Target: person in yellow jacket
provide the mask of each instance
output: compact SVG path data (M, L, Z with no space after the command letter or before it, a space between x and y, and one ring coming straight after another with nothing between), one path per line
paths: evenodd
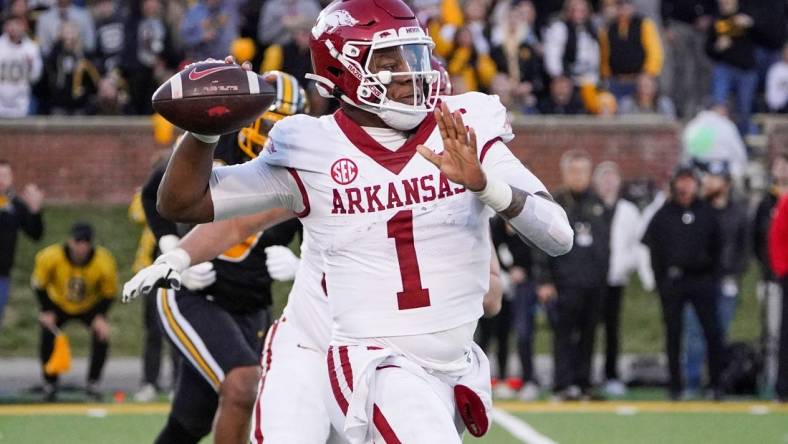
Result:
M599 33L599 42L601 63L600 67L601 77L609 82L610 92L619 100L625 96L635 94L637 79L640 74L647 74L657 78L661 72L664 60L664 53L656 24L650 19L635 13L635 8L631 0L616 0L617 14L615 20L603 27Z
M76 223L71 229L70 236L64 244L55 244L41 250L36 256L31 282L41 306L39 321L42 327L41 334L40 354L45 381L44 388L45 401L55 401L58 375L46 373L45 368L53 351L56 334L62 325L71 320L78 320L90 328L92 336L92 345L86 392L90 397L98 401L101 397L98 385L109 347L109 325L107 319L107 312L117 292L117 268L115 259L107 249L93 244L93 228L85 223Z

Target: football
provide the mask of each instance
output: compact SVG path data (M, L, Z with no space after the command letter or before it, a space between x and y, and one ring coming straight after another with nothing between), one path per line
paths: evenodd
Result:
M159 87L152 97L153 109L174 125L187 131L208 135L220 135L230 133L254 122L275 100L276 94L275 88L254 72L242 69L240 65L217 62L204 62L190 65L174 75Z

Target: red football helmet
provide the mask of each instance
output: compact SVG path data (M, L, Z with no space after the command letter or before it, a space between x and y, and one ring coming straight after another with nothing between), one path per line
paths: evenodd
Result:
M335 97L355 106L378 115L391 127L402 130L409 130L418 125L421 121L436 105L440 79L439 73L431 68L430 55L434 44L431 38L424 32L411 9L401 0L336 0L321 12L311 33L310 49L314 74L307 76L317 82L318 91L325 97ZM413 89L413 103L403 103L387 98L387 87L394 82L411 82ZM373 66L373 53L384 50L387 55L398 60L391 67L406 70L391 71Z

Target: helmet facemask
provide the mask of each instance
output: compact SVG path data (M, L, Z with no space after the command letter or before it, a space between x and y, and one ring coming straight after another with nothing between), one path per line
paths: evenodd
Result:
M410 130L417 126L437 105L440 80L440 72L432 69L430 56L434 43L419 27L404 27L397 30L393 29L376 32L371 41L349 40L343 46L340 53L328 39L325 43L332 56L344 66L349 74L357 78L359 82L356 92L356 102L343 93L341 98L348 103L379 116L387 125L399 130ZM315 76L307 76L319 81L326 80ZM327 84L326 89L333 86ZM391 93L397 96L390 97Z

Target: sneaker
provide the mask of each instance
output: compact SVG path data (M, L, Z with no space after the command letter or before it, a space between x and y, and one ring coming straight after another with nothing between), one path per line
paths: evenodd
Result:
M627 389L625 385L620 381L616 379L613 379L606 382L603 387L603 391L607 396L612 397L624 397L627 393Z
M581 389L576 385L572 385L565 389L554 393L550 399L555 402L570 401L577 401L581 399L582 393Z
M55 384L49 383L45 383L42 388L43 396L43 401L50 403L57 401L57 388Z
M88 382L86 388L86 393L89 399L95 402L101 402L103 399L103 394L99 391L97 382Z
M516 393L509 385L504 382L499 382L493 390L494 397L498 399L513 399Z
M155 400L158 394L156 387L152 384L146 383L134 394L133 398L135 402L151 402Z
M540 387L534 383L529 381L529 382L525 384L521 390L520 390L518 398L522 401L528 402L537 400L540 395Z

